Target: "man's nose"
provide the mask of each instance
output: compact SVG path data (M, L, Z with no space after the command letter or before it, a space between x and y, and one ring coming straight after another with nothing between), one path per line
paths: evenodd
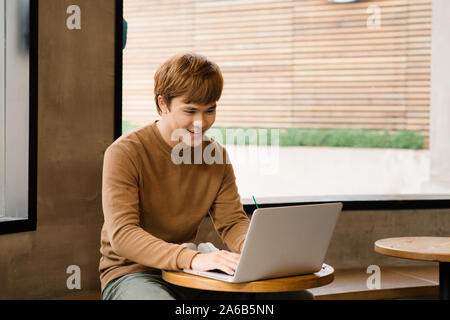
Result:
M197 116L196 117L194 120L193 124L194 128L199 129L203 128L202 127L203 121L203 116L201 115Z

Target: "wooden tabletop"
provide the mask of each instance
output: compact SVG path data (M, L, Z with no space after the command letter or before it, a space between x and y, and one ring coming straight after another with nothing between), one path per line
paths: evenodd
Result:
M206 290L230 292L273 292L294 291L307 289L326 285L332 282L334 278L334 270L331 266L324 264L322 270L317 273L264 280L242 283L231 283L204 277L181 272L162 271L162 276L165 281L176 285L198 289Z
M375 251L382 254L400 258L429 261L450 262L450 237L401 237L397 238L389 238L376 241L374 245Z

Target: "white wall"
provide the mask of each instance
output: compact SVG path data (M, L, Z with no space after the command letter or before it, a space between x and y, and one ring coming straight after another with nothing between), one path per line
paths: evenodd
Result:
M450 1L446 0L433 0L432 15L431 83L430 142L431 159L430 164L430 180L427 184L428 189L437 193L448 193L450 190L450 143L448 143L450 136L450 59Z

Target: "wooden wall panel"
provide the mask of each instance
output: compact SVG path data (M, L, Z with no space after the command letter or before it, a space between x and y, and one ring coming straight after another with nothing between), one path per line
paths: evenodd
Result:
M82 296L94 291L100 293L100 282L98 268L100 257L100 234L103 221L101 192L103 156L106 149L114 140L115 42L115 0L39 0L38 105L38 144L37 229L33 231L1 235L0 248L0 299L50 299L59 297ZM66 26L66 10L72 4L81 8L81 30L68 30ZM81 289L70 289L66 286L72 272L67 273L67 268L72 265L80 266L81 275Z
M240 0L232 1L214 0L172 1L125 0L124 14L129 24L129 41L124 56L124 120L140 125L158 118L153 98L153 75L159 65L170 56L182 50L192 50L207 56L219 64L225 77L225 86L218 110L216 126L230 126L326 128L355 128L399 130L404 129L417 130L428 136L429 128L431 21L431 0L394 0L364 1L348 4L336 4L326 0L259 0ZM367 22L372 13L366 11L371 4L380 8L381 26L377 29L367 27Z

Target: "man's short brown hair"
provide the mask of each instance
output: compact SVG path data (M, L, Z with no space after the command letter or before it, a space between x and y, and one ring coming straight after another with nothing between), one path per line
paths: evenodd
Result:
M170 104L173 98L185 96L184 103L188 104L192 103L200 105L207 105L212 104L218 101L222 93L223 87L223 79L221 71L217 64L207 59L205 56L191 52L183 52L172 57L165 62L159 67L154 76L154 89L155 99L158 113L160 116L162 112L158 103L158 96L160 95L164 98L167 105L170 109Z

